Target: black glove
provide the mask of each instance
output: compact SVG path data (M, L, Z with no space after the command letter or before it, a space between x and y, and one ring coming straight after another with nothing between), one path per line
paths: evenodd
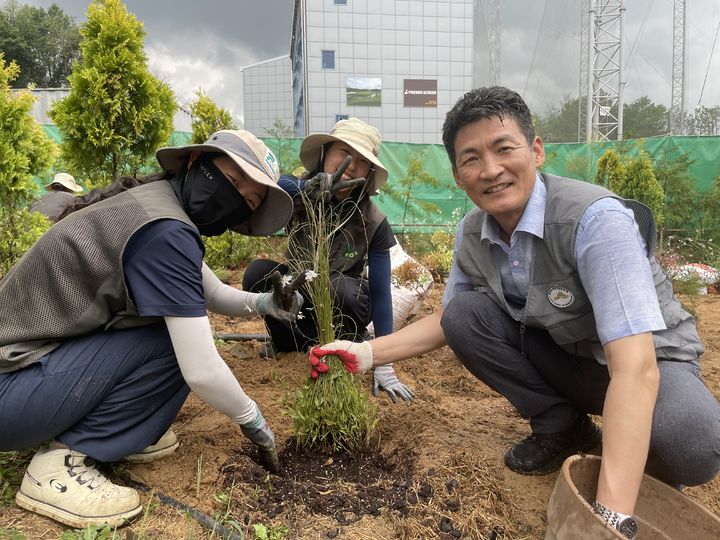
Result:
M253 423L246 425L240 425L242 433L251 441L257 445L261 464L265 469L272 473L277 474L280 469L279 459L277 453L274 441L274 435L265 421L258 408L257 417Z
M282 275L276 269L271 276L273 288L272 290L273 296L273 302L283 310L289 312L297 314L303 302L303 298L297 291L306 282L306 272L301 272L288 284L284 285Z
M366 178L361 178L344 181L341 179L343 174L350 164L352 160L351 156L347 156L335 173L331 174L323 172L317 174L305 182L304 190L310 200L314 202L327 201L339 191L350 188L353 188L366 182Z

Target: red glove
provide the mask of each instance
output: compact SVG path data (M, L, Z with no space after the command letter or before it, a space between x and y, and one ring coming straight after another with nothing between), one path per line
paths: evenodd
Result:
M316 379L320 374L325 373L329 370L329 366L322 358L329 355L335 355L342 361L345 368L349 373L354 374L368 370L372 365L372 348L368 342L355 343L349 341L339 340L326 345L324 347L318 346L311 348L309 355L309 361L311 365L311 376Z

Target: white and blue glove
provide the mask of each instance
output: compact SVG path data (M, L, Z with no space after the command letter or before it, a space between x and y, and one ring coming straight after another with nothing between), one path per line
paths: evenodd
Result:
M373 374L372 395L378 397L380 390L385 391L388 395L393 403L397 403L398 398L407 401L412 401L415 395L410 388L399 380L395 372L392 364L386 364L375 368Z
M274 294L272 292L264 293L259 293L254 300L254 308L258 315L272 317L286 323L290 323L295 321L302 306L304 301L303 297L299 292L295 291L292 295L292 299L290 305L287 310L276 303Z

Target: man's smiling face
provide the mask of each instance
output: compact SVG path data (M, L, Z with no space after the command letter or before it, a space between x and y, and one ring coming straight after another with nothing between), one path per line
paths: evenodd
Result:
M496 116L479 120L465 126L458 131L454 144L456 157L453 166L453 172L457 185L466 192L475 205L494 217L504 232L510 236L520 219L533 190L537 168L544 162L544 148L540 138L536 136L530 146L518 123L507 114L502 120Z

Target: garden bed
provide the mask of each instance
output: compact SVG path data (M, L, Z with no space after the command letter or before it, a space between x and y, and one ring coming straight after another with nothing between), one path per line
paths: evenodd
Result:
M546 507L556 476L530 477L514 474L502 465L502 457L508 446L527 435L530 429L505 400L469 374L448 348L397 364L398 375L415 391L415 402L392 404L386 396L378 397L379 423L373 450L357 456L300 453L296 448L285 406L309 374L305 354L282 354L275 360L259 358L260 341L245 341L219 347L222 354L250 396L257 401L275 433L281 460L281 475L269 475L257 465L255 449L227 419L191 394L173 426L182 444L173 456L150 465L116 466L110 473L131 478L155 490L142 495L149 504L146 514L118 533L117 538L150 539L189 539L218 538L182 511L160 502L159 494L166 495L215 519L239 538L298 539L346 538L351 539L440 539L543 538L546 526ZM707 352L703 358L703 377L716 396L720 395L720 297L712 294L692 299ZM0 510L0 531L14 528L28 538L58 538L65 529L55 522L8 505ZM716 514L720 513L720 482L718 478L706 486L686 489L686 493ZM259 321L239 321L213 316L215 331L254 334L265 332ZM426 314L439 306L442 289L436 285L422 308ZM369 392L370 377L364 377ZM30 451L19 456L26 460Z

